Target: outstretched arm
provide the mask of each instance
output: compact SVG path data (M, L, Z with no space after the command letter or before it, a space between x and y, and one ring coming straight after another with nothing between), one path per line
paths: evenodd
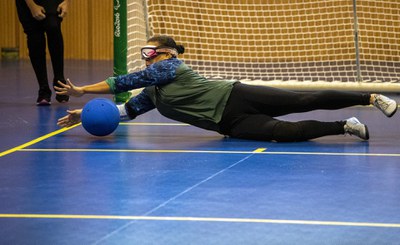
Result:
M112 93L108 84L104 81L94 84L82 86L76 86L68 79L67 78L67 83L65 84L61 83L63 82L57 81L59 86L55 86L56 94L61 95L67 95L77 97L79 97L85 94L110 94Z

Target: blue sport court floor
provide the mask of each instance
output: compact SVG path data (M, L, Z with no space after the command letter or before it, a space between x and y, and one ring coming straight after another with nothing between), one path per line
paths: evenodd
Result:
M312 119L327 120L340 120L355 116L369 126L371 138L367 143L350 136L334 136L301 143L275 143L232 139L164 118L154 111L131 122L121 124L113 134L106 137L97 137L87 134L81 126L65 129L58 128L55 121L69 109L81 108L91 97L72 98L68 104L58 104L55 100L50 107L37 107L35 103L37 87L29 61L9 62L2 61L1 65L0 102L1 117L0 170L0 244L308 244L400 244L400 113L389 119L372 107L355 107L337 111L318 111L287 116L288 120ZM66 75L78 85L100 81L112 74L112 62L78 61L66 61Z

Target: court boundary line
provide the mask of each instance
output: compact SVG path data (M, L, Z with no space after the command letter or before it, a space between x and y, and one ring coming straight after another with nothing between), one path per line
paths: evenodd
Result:
M20 150L35 144L46 139L71 129L81 125L81 123L76 124L69 127L65 127L47 134L27 142L18 146L11 148L11 149L0 152L0 157L2 157ZM125 126L129 125L144 126L190 126L192 125L181 123L153 123L149 122L149 123L145 122L141 123L142 122L132 122L134 123L128 122L121 122L118 124Z
M82 124L79 124L81 123L77 124L76 124L69 127L65 127L42 136L32 140L20 145L5 151L1 152L0 153L0 157L2 157L15 152L23 149L30 146L35 144L46 139L54 136L76 127Z
M221 174L230 169L245 161L254 155L254 153L253 153L235 162L211 175L197 183L187 188L183 191L179 193L165 201L148 211L141 216L144 216L149 217L150 214L153 213L161 208L165 207L167 205L171 202L182 196L206 182ZM94 244L98 244L103 241L125 229L135 222L135 220L131 220L131 221L109 233L104 236L95 242ZM265 150L264 148L260 148L258 149Z
M230 154L252 154L254 153L259 154L282 155L314 155L337 156L369 156L392 157L400 157L400 153L349 153L327 152L277 152L265 151L265 148L259 148L264 149L258 152L257 151L204 151L190 150L168 149L149 150L147 149L40 149L36 148L24 149L46 139L71 129L81 125L80 123L68 127L62 128L18 146L2 152L0 152L0 157L10 154L17 151L42 152L125 152L129 153L133 152L142 153L197 153ZM192 126L184 123L162 123L140 122L121 122L120 125L153 126Z
M82 219L105 220L121 220L144 221L170 221L193 222L211 222L234 223L252 223L275 224L300 225L308 225L331 226L341 226L364 227L389 228L400 228L400 223L386 223L364 222L329 221L307 220L296 220L274 219L241 218L204 217L194 217L172 216L134 216L112 215L89 215L67 214L0 214L0 219L12 218L19 219Z
M380 157L400 157L400 153L365 153L343 152L344 153L336 152L295 152L273 151L266 151L265 152L266 148L259 148L253 151L230 151L196 150L191 150L169 149L99 149L67 148L54 149L50 148L45 149L35 148L31 148L27 149L19 149L19 151L28 152L106 152L137 153L184 153L207 154L254 154L277 155L309 155L332 156L357 156Z
M81 123L79 123L69 127L65 127L47 134L15 147L8 150L6 150L2 152L0 152L0 157L2 157L20 150L44 140L51 137L71 129L81 125ZM142 122L144 123L138 122L132 122L134 123L128 122L121 122L118 124L125 126L131 125L140 126L190 126L192 125L181 123L154 123L148 122L150 123Z

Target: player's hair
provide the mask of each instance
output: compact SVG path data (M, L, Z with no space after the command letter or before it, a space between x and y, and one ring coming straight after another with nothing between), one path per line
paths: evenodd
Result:
M177 45L175 41L172 37L164 35L160 35L162 36L155 36L147 40L147 42L158 42L160 46L172 48L177 50L178 54L183 54L185 50L184 46L182 45Z

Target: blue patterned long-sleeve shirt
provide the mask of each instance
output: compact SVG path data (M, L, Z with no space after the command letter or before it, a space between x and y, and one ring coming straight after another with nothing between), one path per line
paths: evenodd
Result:
M176 69L182 64L181 60L174 58L165 60L154 63L143 70L125 75L121 75L116 77L111 77L106 80L111 90L114 94L140 88L165 85L172 82L176 76ZM136 96L131 98L127 103L127 109L132 119L138 115L142 114L155 108L154 103L145 91L143 91Z
M173 58L157 62L149 66L145 69L131 74L108 78L106 81L113 93L117 93L139 88L145 88L142 92L128 101L125 106L129 118L133 118L155 108L163 115L171 119L193 125L201 128L218 131L221 118L235 81L210 81L200 75L187 66L180 60L176 58Z

